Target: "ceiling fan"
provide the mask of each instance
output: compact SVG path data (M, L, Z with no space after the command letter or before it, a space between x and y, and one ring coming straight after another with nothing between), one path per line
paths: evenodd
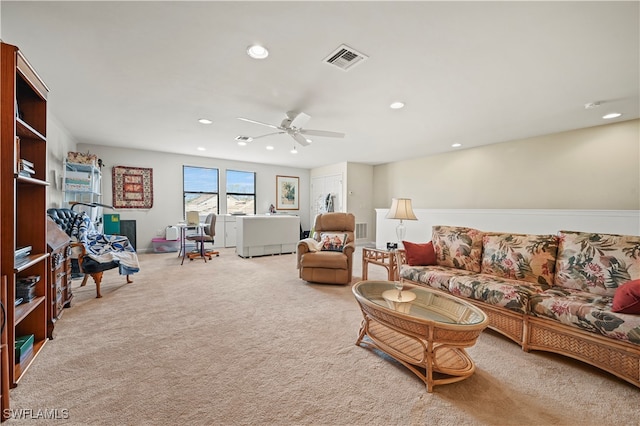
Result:
M313 136L330 137L342 138L346 135L343 133L320 130L305 129L304 127L311 117L303 112L298 112L290 111L286 113L286 117L279 126L258 121L242 117L238 117L240 120L265 126L279 130L276 132L270 133L251 138L256 139L278 134L287 134L303 146L307 146L312 142L305 135Z

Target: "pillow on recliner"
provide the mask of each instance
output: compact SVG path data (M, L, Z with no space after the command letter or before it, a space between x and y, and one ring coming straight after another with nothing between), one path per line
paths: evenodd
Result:
M640 314L640 279L627 282L616 289L613 299L612 311L615 312L630 314Z
M434 247L432 242L426 243L415 243L404 241L402 243L406 252L407 264L411 266L421 266L436 265L437 261Z
M320 251L342 251L346 243L347 239L347 233L322 233L320 240Z

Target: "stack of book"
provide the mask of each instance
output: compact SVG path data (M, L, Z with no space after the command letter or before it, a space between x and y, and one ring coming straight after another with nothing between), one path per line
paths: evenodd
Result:
M21 158L19 164L19 175L23 176L30 177L34 174L35 174L34 164L31 162L25 159Z
M29 261L29 256L31 252L32 248L32 246L26 246L16 249L15 252L14 267L18 268Z
M40 276L34 276L19 278L16 283L16 299L23 298L22 303L27 303L31 301L35 298L36 294L36 283L40 280Z
M16 337L15 342L15 362L16 364L24 362L28 358L32 355L33 351L34 335L30 334L28 335L20 336Z

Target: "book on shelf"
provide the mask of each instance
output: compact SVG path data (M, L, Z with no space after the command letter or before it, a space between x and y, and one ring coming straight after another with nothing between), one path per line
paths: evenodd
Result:
M25 246L23 247L17 248L15 251L15 258L17 259L28 256L31 252L32 248L32 246Z
M34 167L34 163L23 158L21 158L20 161L21 165L26 166L30 167L28 168L32 168Z

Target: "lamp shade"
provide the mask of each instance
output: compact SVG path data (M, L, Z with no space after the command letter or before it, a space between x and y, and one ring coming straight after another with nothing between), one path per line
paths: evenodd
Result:
M414 213L412 209L412 204L411 199L407 198L392 198L392 204L386 217L386 218L390 219L411 220L418 220Z

